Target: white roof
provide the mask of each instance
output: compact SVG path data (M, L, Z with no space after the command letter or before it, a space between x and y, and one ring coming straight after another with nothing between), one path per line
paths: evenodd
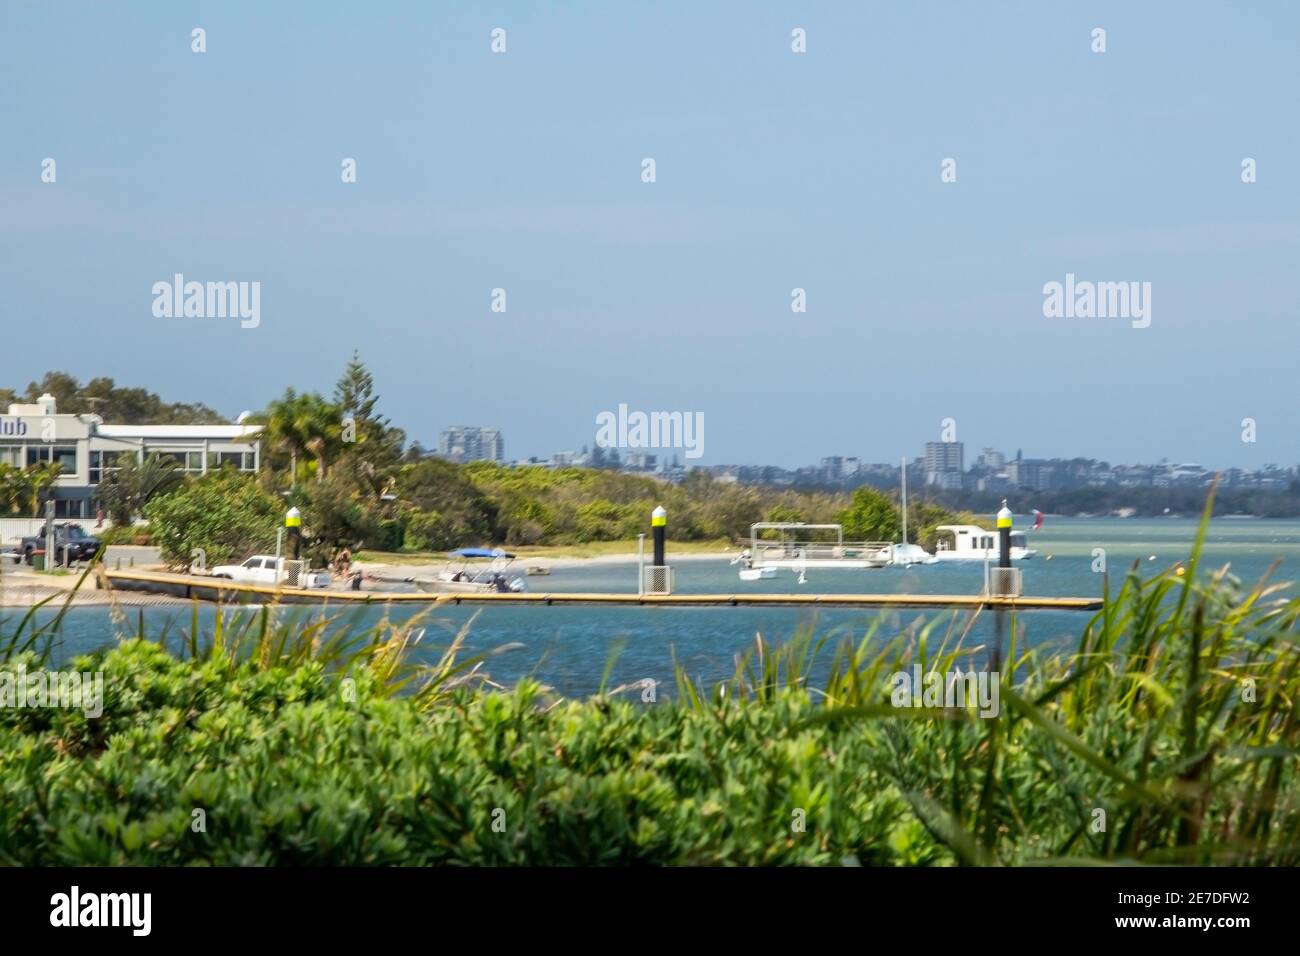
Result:
M105 437L127 439L212 439L235 440L256 438L262 430L262 426L250 425L99 425L95 430L97 434Z

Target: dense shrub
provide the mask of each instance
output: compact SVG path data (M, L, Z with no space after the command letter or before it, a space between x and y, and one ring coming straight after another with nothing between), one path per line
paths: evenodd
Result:
M208 566L242 559L250 554L265 550L273 544L283 521L284 509L282 502L261 489L252 477L227 469L187 481L182 488L149 502L146 508L152 542L160 548L163 561L174 567L189 566L196 548L204 552Z
M89 721L78 711L6 710L0 716L0 862L10 864L402 864L836 862L847 852L867 862L925 862L945 857L914 821L898 791L872 787L859 776L867 746L859 734L791 727L812 710L806 696L795 693L741 721L722 721L708 714L621 702L563 703L543 711L539 687L527 683L511 693L468 694L423 714L409 698L387 698L362 674L351 702L337 680L317 664L266 670L178 662L150 643L133 642L77 669L104 669L107 692L104 718ZM790 831L795 808L807 812L807 833ZM194 832L195 810L202 810L206 832Z
M148 525L120 525L101 529L92 529L91 533L105 545L125 545L146 546L152 543L151 531Z
M409 548L440 549L468 544L506 543L510 545L565 544L632 539L648 529L649 515L660 504L670 512L670 537L682 541L749 538L750 524L761 520L824 523L847 519L846 535L874 526L874 540L897 540L898 507L889 496L870 490L864 491L880 508L870 521L864 521L859 497L850 502L849 495L773 489L718 481L703 471L693 471L678 485L654 477L588 468L506 467L485 461L459 465L436 458L405 464L397 478L396 493L408 518L418 514L432 515L409 532L404 544ZM950 512L913 501L913 540L922 539L933 545L930 525L954 520ZM877 518L892 519L886 528Z
M451 526L438 511L417 511L413 510L406 515L404 545L407 549L435 551L440 550L449 550L459 545Z

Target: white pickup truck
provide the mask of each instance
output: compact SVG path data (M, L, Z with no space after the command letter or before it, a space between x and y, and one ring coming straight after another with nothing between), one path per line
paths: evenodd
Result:
M259 584L274 586L284 583L289 579L284 557L278 558L273 555L254 555L238 565L228 565L215 567L211 571L211 577L229 579L238 583Z
M213 577L227 579L240 583L278 586L289 582L291 576L287 559L270 555L254 555L238 565L226 565L213 568L209 575ZM297 585L312 588L328 588L331 579L328 571L304 572Z

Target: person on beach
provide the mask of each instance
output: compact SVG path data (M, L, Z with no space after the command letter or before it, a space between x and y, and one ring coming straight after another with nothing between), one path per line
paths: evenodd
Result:
M339 574L345 576L349 574L352 557L350 550L345 545L336 558L336 569Z

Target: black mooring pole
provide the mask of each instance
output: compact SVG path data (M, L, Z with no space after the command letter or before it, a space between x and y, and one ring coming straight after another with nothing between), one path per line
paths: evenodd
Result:
M654 554L653 564L657 567L662 567L666 565L665 554L665 546L667 511L661 506L657 506L652 513L653 544Z
M999 569L1011 569L1011 534L1013 515L1007 505L1007 501L1003 498L1002 507L997 514L996 522L999 538ZM1000 672L1005 629L1005 611L1000 605L995 612L995 639L991 657L991 671ZM1007 593L1007 585L1010 575L999 575L999 586L994 589L998 597Z
M286 515L285 526L288 532L294 560L299 560L301 552L301 513L297 507L291 507Z

